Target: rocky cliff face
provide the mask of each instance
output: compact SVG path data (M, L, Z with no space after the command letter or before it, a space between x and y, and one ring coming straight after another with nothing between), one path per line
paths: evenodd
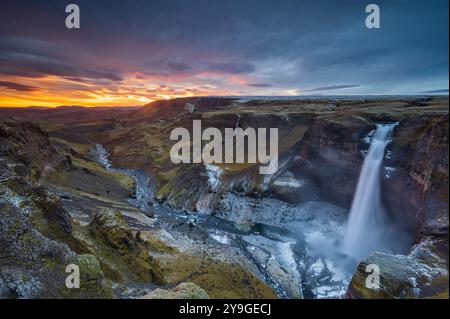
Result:
M444 221L446 215L448 219L448 114L443 116L427 117L417 119L406 120L399 124L399 128L394 138L394 142L392 147L393 161L396 166L404 172L408 174L409 180L404 180L403 184L408 186L408 191L397 191L403 198L396 203L406 205L397 209L397 216L404 220L414 220L418 226L418 236L439 235L445 235L446 229L446 224L437 221ZM396 184L385 184L386 192L395 191ZM390 200L391 205L395 211L394 201ZM407 213L411 215L402 215L400 211ZM411 212L416 212L415 216Z
M8 297L177 297L274 297L273 292L261 280L261 274L243 261L235 264L226 262L229 252L220 260L205 255L219 255L226 250L207 243L208 235L196 230L195 224L153 219L153 212L141 212L127 201L136 184L129 176L107 170L97 163L88 138L105 146L115 167L142 169L155 177L155 193L159 202L171 208L216 216L236 224L239 234L258 234L258 222L295 233L294 221L314 219L317 212L335 214L338 206L344 211L350 207L364 156L369 146L366 140L377 123L397 122L392 142L388 146L382 174L382 203L399 232L407 235L411 250L403 255L374 253L358 265L345 295L350 298L448 297L448 99L439 99L418 103L414 100L270 101L252 101L243 103L232 99L190 98L155 103L130 113L128 117L91 125L72 123L65 129L56 128L51 137L35 124L10 120L0 122L0 204L3 214L0 220L0 295ZM279 127L279 170L274 174L265 176L258 173L259 164L175 164L170 161L169 152L173 142L168 139L174 127L191 128L193 119L202 119L202 128L217 127L222 131L226 128ZM302 277L288 275L284 263L276 267L267 263L270 275L286 285L292 296L301 297ZM88 285L80 290L67 290L64 285L65 266L70 263L80 264L83 279ZM379 264L381 288L375 290L365 287L368 264ZM130 288L127 283L136 281L159 286L159 290ZM250 254L253 259L271 260L269 251L256 250ZM313 203L319 201L329 203L328 211ZM170 234L159 231L163 226Z
M385 203L396 222L408 230L415 244L407 256L398 256L379 254L374 254L370 256L360 264L352 280L348 293L351 298L361 298L448 297L448 265L448 125L448 115L409 119L401 122L396 132L391 149L392 155L391 164L395 170L389 178L385 178L383 185ZM381 279L382 289L367 289L364 284L367 275L365 269L368 264L379 264L381 269Z
M448 254L444 252L448 245L448 143L448 101L438 99L418 103L414 100L374 101L338 101L333 103L318 101L292 101L276 102L270 101L239 103L227 101L220 101L209 109L205 105L209 102L204 99L202 108L195 108L196 101L182 101L190 104L196 111L192 113L180 105L180 111L155 124L141 124L139 136L160 145L158 161L149 165L158 178L158 199L173 208L216 214L226 218L231 215L225 213L230 204L230 193L255 198L274 197L286 202L297 204L313 200L325 201L349 209L365 153L369 146L366 139L377 123L398 122L392 142L388 147L382 178L382 202L394 223L409 236L406 240L415 245L407 260L397 260L392 255L376 255L377 260L391 266L386 267L386 276L392 278L393 272L413 261L421 266L423 261L416 256L429 254L439 256L438 266L425 265L432 268L448 269ZM280 146L279 171L273 175L263 177L258 174L256 165L171 165L167 156L171 143L157 142L163 140L165 136L155 136L151 133L157 125L168 133L175 123L189 129L193 119L201 119L203 127L216 127L222 130L226 127L278 127ZM360 280L366 276L361 273L364 261L359 267L349 288L349 296L354 298L372 296L398 297L409 295L391 290L372 295L357 289ZM114 160L116 152L128 148L119 141L126 140L127 131L105 132L99 137L110 151ZM436 280L440 283L447 273L443 272L433 272L419 290L432 291L428 284ZM133 155L139 158L144 154L137 152Z
M70 216L62 205L60 199L46 192L44 188L37 183L42 173L48 165L52 165L56 157L56 152L49 140L48 135L37 126L30 123L23 123L11 121L0 124L0 136L2 148L0 152L0 203L2 215L0 219L0 240L2 244L0 250L0 297L31 298L53 297L57 298L62 296L85 297L111 296L111 290L104 286L103 277L99 268L98 282L89 289L83 289L72 291L65 287L65 266L70 264L77 263L80 256L75 252L79 250L80 244L72 235L73 230Z
M0 128L0 298L133 298L146 296L146 298L177 297L184 298L203 297L272 298L276 296L268 286L238 263L231 264L227 261L206 257L205 249L198 252L182 251L178 247L182 241L184 251L190 240L183 238L180 242L167 232L160 236L154 220L146 216L128 202L130 182L123 174L108 171L92 159L92 146L83 139L75 136L69 140L51 137L37 125L13 120L1 120ZM70 289L66 288L66 267L71 264L78 265L80 272L80 289ZM139 283L142 287L136 288L134 283Z

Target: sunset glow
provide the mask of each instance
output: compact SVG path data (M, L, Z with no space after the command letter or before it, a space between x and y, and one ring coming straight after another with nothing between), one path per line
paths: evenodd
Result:
M189 96L243 96L350 95L379 94L388 95L403 94L448 93L448 40L448 30L444 11L420 2L410 9L405 1L379 1L385 11L395 15L395 20L387 16L383 19L383 27L375 31L364 27L365 11L359 1L317 3L306 1L265 2L255 1L226 1L220 2L200 0L194 6L184 1L148 1L134 0L132 6L120 1L109 1L107 7L94 1L79 0L81 28L68 30L64 22L66 1L24 1L1 1L0 9L0 106L46 106L73 105L96 106L130 106L143 105L155 100Z
M119 82L108 81L101 83L90 82L82 79L71 79L55 76L46 76L39 78L3 77L1 83L5 84L0 90L0 106L6 107L11 106L23 107L28 106L39 106L52 107L64 105L103 106L129 106L142 105L156 100L190 96L219 95L232 95L235 91L225 88L220 90L215 86L199 86L194 84L200 80L203 81L207 79L222 76L217 74L200 74L193 79L193 84L181 79L183 85L175 82L158 81L158 79L140 74L128 74ZM224 78L229 86L238 86L246 82L244 78L234 77ZM6 87L8 83L20 83L21 87Z

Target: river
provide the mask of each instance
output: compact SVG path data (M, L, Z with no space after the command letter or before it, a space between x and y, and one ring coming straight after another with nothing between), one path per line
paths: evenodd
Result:
M323 202L311 202L284 210L277 209L277 216L273 215L272 206L280 207L284 204L275 200L270 200L265 204L268 208L261 219L262 223L255 223L248 229L243 229L234 222L206 214L174 210L158 202L154 196L156 188L153 176L139 169L117 168L112 166L106 149L101 144L95 144L99 162L108 170L126 174L134 178L136 182L135 195L128 201L144 212L152 211L160 216L169 216L177 221L188 223L206 231L212 239L221 244L235 247L256 267L267 284L271 286L281 298L322 298L339 297L344 293L351 277L351 269L342 267L344 258L337 251L340 239L343 235L345 222L345 210Z

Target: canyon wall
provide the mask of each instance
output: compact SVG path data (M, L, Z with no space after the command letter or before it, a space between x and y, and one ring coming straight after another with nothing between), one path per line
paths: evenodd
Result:
M196 106L196 100L188 100L184 108L178 105L177 112L162 120L159 115L157 123L153 123L151 117L141 123L138 132L133 130L132 138L137 138L142 142L160 146L155 155L150 151L150 157L158 159L145 168L155 173L158 182L156 195L160 201L176 209L215 214L227 218L227 214L223 212L223 207L230 205L230 193L253 198L272 197L296 204L313 200L327 201L349 210L363 160L369 146L367 138L377 123L399 123L395 128L392 143L388 145L382 172L382 203L392 221L399 228L398 241L407 241L412 248L406 260L397 260L394 255L376 255L376 261L385 265L387 278L401 288L369 291L361 281L368 276L363 270L367 260L360 264L350 285L347 296L352 298L375 297L429 296L442 293L442 278L447 277L448 261L448 121L448 100L342 101L335 102L299 101L265 101L241 103L220 101L225 105L214 104L210 111L203 100L201 112ZM167 155L171 145L166 140L171 128L178 126L190 128L194 119L201 119L203 128L211 126L222 130L226 127L278 127L280 146L279 170L271 176L258 175L258 165L226 164L208 165L199 164L173 165ZM104 142L116 164L121 165L119 153L131 148L122 144L129 132L116 132L99 134L99 140ZM395 272L400 273L399 268L406 269L409 264L416 265L416 269L428 269L419 279L410 268L411 278L395 278ZM135 149L131 149L137 161L144 154ZM167 135L151 135L156 129L163 130ZM429 269L441 269L436 272Z

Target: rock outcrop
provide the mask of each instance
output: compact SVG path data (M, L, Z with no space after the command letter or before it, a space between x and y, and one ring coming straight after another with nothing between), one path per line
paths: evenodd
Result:
M216 165L221 174L212 176L205 165L172 165L166 155L147 166L158 176L157 195L160 201L174 208L215 214L235 220L246 221L246 210L252 211L251 207L242 210L242 216L229 213L230 198L236 194L253 198L273 197L294 204L317 200L325 201L348 209L351 203L362 163L368 148L367 137L374 128L376 123L399 122L394 134L393 141L387 148L387 158L384 163L382 181L382 203L393 223L409 237L401 239L422 248L423 241L431 242L423 247L431 255L442 254L441 264L448 268L448 253L442 253L448 245L448 131L448 99L428 99L425 104L415 100L378 100L311 101L251 101L244 103L230 103L217 109L217 105L208 100L202 102L212 104L209 108L201 108L192 115L181 116L182 112L164 113L165 119L157 124L168 132L173 125L190 127L193 119L201 119L203 127L237 127L275 127L279 127L280 153L280 169L275 175L261 178L254 165ZM127 147L120 142L129 131L115 132L112 142L107 133L101 137L110 149L114 161L117 148L123 152ZM412 252L404 260L395 256L383 255L379 260L395 269L405 261L422 264ZM363 293L356 293L352 286L359 275L360 267L349 289L351 297L364 297ZM168 154L171 144L161 143L162 149L158 150L159 154ZM137 133L143 135L155 129L151 125ZM389 292L385 296L398 297L395 293ZM149 117L163 118L155 113ZM182 100L183 104L192 102Z
M55 148L47 133L34 124L9 120L0 124L0 231L0 298L139 298L150 293L153 299L158 296L178 298L234 297L245 298L275 298L275 294L265 283L238 264L230 264L221 260L178 250L156 236L150 220L128 202L128 197L121 184L129 185L128 179L118 173L110 172L90 160L90 145L64 141L76 148L69 152L72 158L69 164L65 155L67 147L59 145ZM70 265L78 266L80 273L80 288L69 289L65 284L68 274L66 267ZM107 187L112 191L99 194L99 187ZM134 289L134 283L140 283L144 288ZM60 165L64 161L70 165Z
M448 266L445 262L445 256L433 253L435 242L429 238L423 240L412 249L411 253L406 256L402 255L392 255L380 253L373 253L366 259L360 263L352 279L347 292L347 297L352 298L378 299L391 298L443 298L448 299ZM380 271L379 278L374 279L378 282L379 287L367 284L368 276L373 272L373 268L367 267L370 265L376 265Z
M145 224L141 213L126 200L136 183L122 174L108 171L93 161L87 137L103 144L107 149L114 167L142 169L156 178L155 193L160 203L175 209L215 215L237 224L241 233L247 234L259 223L290 229L290 220L309 216L297 208L305 204L321 201L349 209L364 156L369 146L366 140L377 123L398 122L384 162L381 199L392 223L408 234L411 250L404 255L373 253L360 263L348 287L347 298L438 298L448 296L448 99L338 100L239 101L225 98L184 98L152 103L142 109L130 111L126 119L101 118L100 124L72 128L78 135L59 130L54 144L48 134L35 124L13 120L1 120L0 125L0 236L0 297L141 297L156 298L161 297L273 297L273 291L240 265L180 250L154 236L152 223ZM279 170L273 175L263 176L258 173L259 164L175 164L170 161L170 131L176 127L191 128L193 119L202 119L202 127L232 128L279 127ZM88 283L79 290L69 290L64 286L65 266L70 263L80 263L82 281ZM368 264L378 264L381 272L381 287L377 290L368 289L365 285ZM131 282L159 285L159 289L134 290L126 285ZM57 120L63 120L62 112L58 110ZM270 255L254 253L253 258ZM131 222L129 217L140 215ZM285 281L296 282L286 276Z
M186 282L179 285L173 288L169 289L164 289L158 288L152 291L148 294L142 297L144 299L209 299L207 293L200 287L190 282Z
M381 254L373 254L359 265L349 287L348 295L353 298L366 298L370 297L385 298L411 298L415 297L448 298L448 259L448 191L448 115L406 120L399 125L394 138L391 163L394 170L389 178L385 178L383 184L385 202L393 219L407 230L415 244L408 256L400 256ZM366 276L365 269L367 264L378 264L382 275L382 287L376 290L368 289L364 284Z

